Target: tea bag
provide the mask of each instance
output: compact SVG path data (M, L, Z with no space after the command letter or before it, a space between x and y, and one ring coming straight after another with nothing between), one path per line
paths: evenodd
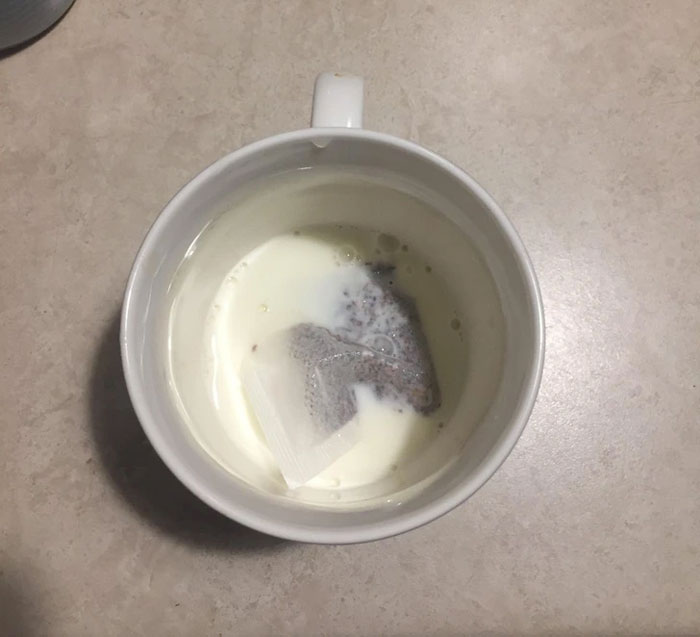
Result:
M244 389L285 480L291 489L301 486L329 466L358 443L360 434L355 391L360 384L369 387L377 398L413 408L417 413L428 414L440 406L440 393L432 360L414 301L393 288L393 266L376 265L371 268L366 266L341 293L342 300L337 309L333 331L310 323L303 323L274 334L256 346L243 363L241 376Z
M291 489L307 482L352 448L359 441L359 427L355 417L357 410L354 388L356 363L370 354L366 348L345 343L324 328L306 323L276 333L257 345L244 361L241 375L244 389L285 480Z

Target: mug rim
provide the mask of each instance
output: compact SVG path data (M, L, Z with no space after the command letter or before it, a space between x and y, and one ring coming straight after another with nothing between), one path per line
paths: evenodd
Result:
M199 173L179 190L158 215L146 235L135 257L125 290L120 323L120 345L123 370L129 396L142 429L159 456L173 474L198 498L228 518L263 533L294 541L321 543L356 543L376 540L397 535L419 527L444 515L467 500L492 477L513 450L528 421L534 407L544 368L545 336L544 310L538 281L528 253L514 226L489 193L468 173L441 156L413 142L384 133L355 128L309 128L279 134L248 144L220 158ZM307 139L311 140L348 138L379 142L426 159L449 173L482 202L505 235L522 272L534 320L533 334L534 354L525 382L521 400L504 429L504 433L490 450L486 459L464 480L444 494L407 515L360 527L342 528L316 528L284 522L261 515L251 509L220 500L211 493L206 482L179 457L176 447L168 442L159 430L166 425L155 421L148 406L149 398L132 365L134 344L128 339L129 325L138 318L132 315L132 292L143 270L142 266L184 200L214 177L249 156L281 144Z

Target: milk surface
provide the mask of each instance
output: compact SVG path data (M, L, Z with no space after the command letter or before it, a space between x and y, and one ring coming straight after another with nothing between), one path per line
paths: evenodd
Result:
M461 396L468 371L470 317L457 307L441 277L418 247L397 234L342 224L303 226L270 238L242 256L227 248L226 237L235 236L235 217L226 213L194 243L171 287L171 307L168 332L170 386L195 439L221 466L254 486L278 494L327 505L341 505L394 494L424 477L419 467L424 459L456 455L469 433L465 429L447 426ZM439 408L426 416L404 405L378 399L368 387L357 387L357 422L360 432L359 443L300 489L288 490L243 390L240 373L244 359L271 334L302 323L313 323L335 332L346 321L341 311L343 289L359 289L367 280L367 263L392 263L396 287L415 300L436 370L442 401ZM287 205L284 180L278 186L278 196L268 196L266 205ZM260 205L253 196L239 205L246 206ZM495 313L498 308L494 289L491 300ZM330 189L328 206L333 204Z

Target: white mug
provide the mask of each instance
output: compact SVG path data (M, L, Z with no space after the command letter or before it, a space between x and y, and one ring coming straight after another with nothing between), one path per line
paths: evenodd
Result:
M124 372L131 400L146 434L165 464L199 498L229 518L259 531L291 540L322 543L348 543L374 540L402 533L434 520L467 499L488 480L513 449L531 413L540 383L544 357L544 314L536 276L525 249L511 223L490 196L470 176L441 157L409 141L362 129L363 79L335 73L323 73L316 81L311 128L270 137L235 151L214 163L191 181L166 206L147 235L133 265L124 300L120 335ZM325 508L262 491L226 471L203 450L189 431L169 391L164 334L167 317L166 292L189 246L202 229L225 209L233 194L247 183L287 170L311 166L350 166L372 171L390 171L420 189L428 189L449 203L454 231L476 247L488 268L498 291L505 327L505 345L500 382L485 416L481 419L457 457L438 477L398 505L351 508ZM423 242L428 253L436 253L435 269L454 270L459 260L442 253L425 228L414 231L413 241ZM291 228L279 228L279 220L261 226L270 237ZM452 272L453 283L459 282L460 271ZM382 219L378 218L376 230L383 230Z

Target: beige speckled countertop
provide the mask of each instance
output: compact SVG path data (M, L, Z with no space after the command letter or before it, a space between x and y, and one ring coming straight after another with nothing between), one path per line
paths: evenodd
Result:
M0 62L0 602L0 635L166 635L568 633L700 633L700 2L428 2L79 0L61 23L43 39ZM415 140L465 167L495 196L518 226L539 272L547 316L548 351L542 389L531 421L513 454L493 479L465 505L427 527L380 543L339 547L297 545L265 537L231 523L200 504L168 473L145 441L127 400L119 362L116 324L120 299L135 250L153 219L179 186L220 155L258 137L307 125L314 76L332 68L366 75L366 126Z

